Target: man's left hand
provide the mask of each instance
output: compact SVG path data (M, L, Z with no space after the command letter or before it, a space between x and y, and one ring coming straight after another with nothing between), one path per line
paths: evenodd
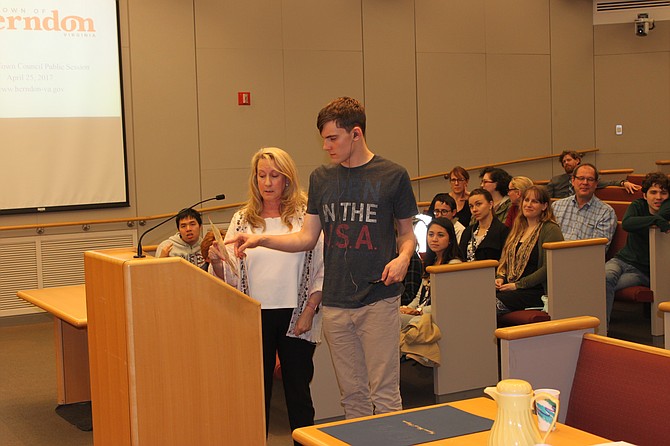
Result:
M623 183L623 187L625 188L628 193L632 194L637 191L641 190L641 186L634 183L628 181L624 181Z

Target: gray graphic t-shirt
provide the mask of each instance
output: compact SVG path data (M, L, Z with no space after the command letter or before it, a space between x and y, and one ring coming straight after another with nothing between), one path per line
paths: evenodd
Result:
M309 191L308 214L319 215L324 234L324 265L323 305L344 308L357 308L402 293L401 283L386 286L382 283L373 284L369 282L379 279L386 264L397 256L394 219L410 218L417 214L417 207L407 171L403 167L376 155L367 164L353 168L346 168L340 165L321 166L311 173Z

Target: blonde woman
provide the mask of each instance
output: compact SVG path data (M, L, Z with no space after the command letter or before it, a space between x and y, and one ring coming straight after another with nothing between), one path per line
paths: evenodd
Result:
M512 228L514 221L519 213L519 210L521 202L521 198L525 190L534 184L530 178L523 176L516 176L509 182L508 194L511 203L504 223L508 228Z
M531 307L543 307L541 297L546 291L546 254L542 247L543 243L548 242L562 241L563 237L560 227L556 222L550 204L550 198L545 188L538 186L531 186L524 192L521 207L521 213L515 221L504 246L495 280L498 314L502 314Z
M266 430L269 423L270 404L276 353L280 360L284 390L291 430L314 423L314 411L309 386L314 370L312 358L316 343L320 341L321 317L319 310L323 277L323 243L321 238L313 251L290 253L264 248L248 250L244 259L235 258L232 244L223 247L214 242L210 250L211 272L261 303L265 392ZM249 182L249 198L245 205L234 214L224 240L230 240L240 233L269 234L287 234L301 231L308 198L299 184L295 163L287 153L279 148L270 147L259 150L252 158ZM222 249L227 249L229 257L237 262L237 272L232 271L224 261Z

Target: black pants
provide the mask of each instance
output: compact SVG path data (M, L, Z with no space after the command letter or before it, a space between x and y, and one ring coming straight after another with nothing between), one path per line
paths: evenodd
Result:
M313 377L314 369L312 358L315 350L315 345L303 340L286 336L293 309L271 309L261 311L262 323L265 398L266 435L269 426L270 406L276 357L277 352L279 356L284 391L291 431L297 428L314 424L314 412L309 385Z
M519 289L511 291L496 291L496 297L511 311L522 310L529 307L542 307L544 304L541 298L544 292L542 287L533 287L535 288L523 289Z

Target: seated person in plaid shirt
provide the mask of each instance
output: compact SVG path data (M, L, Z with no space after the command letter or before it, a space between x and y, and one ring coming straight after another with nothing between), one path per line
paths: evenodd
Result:
M594 195L598 182L598 171L592 164L586 163L578 165L573 171L571 180L575 195L561 199L553 203L552 208L557 221L561 228L565 240L576 240L596 238L608 238L606 251L609 246L617 226L617 219L613 208L596 197Z
M404 279L403 284L405 288L403 293L401 296L401 305L408 305L413 300L417 293L421 284L423 272L423 268L422 261L418 253L415 251L411 257L407 272Z

